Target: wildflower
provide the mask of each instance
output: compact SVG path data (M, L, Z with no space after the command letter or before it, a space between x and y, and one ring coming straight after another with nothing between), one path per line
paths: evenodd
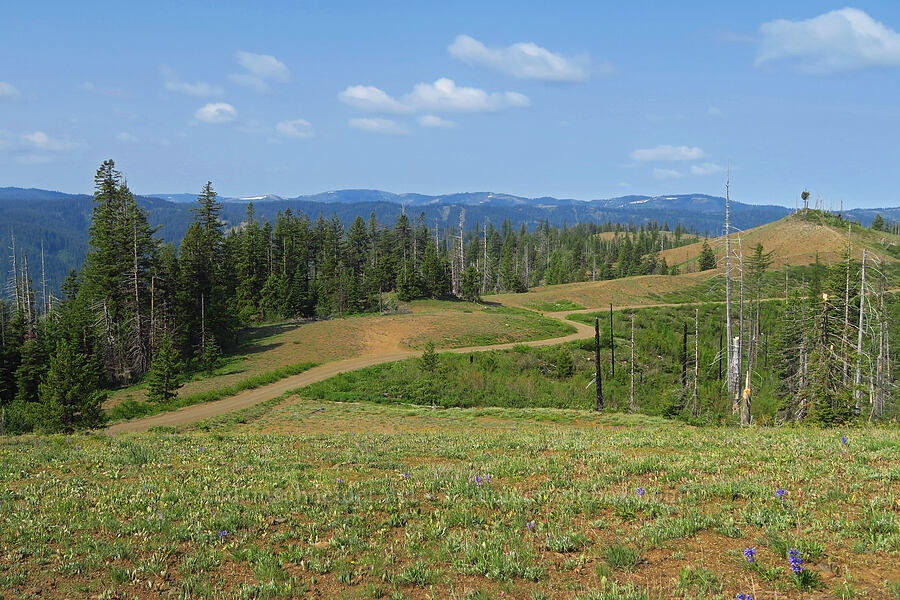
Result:
M841 439L841 441L843 445L847 445L848 444L848 440L846 436L842 436Z
M222 530L218 531L218 537L220 540L226 537L227 535L227 531L225 530Z
M76 445L76 451L80 451L81 450L81 446L80 445Z
M475 484L479 486L482 486L484 482L480 476L476 475L474 479Z
M408 479L410 477L409 473L403 473L402 476L403 479Z
M791 548L789 551L789 562L792 570L797 577L806 569L802 565L802 559L798 550Z
M343 482L344 481L340 478L337 478L336 482L339 484L342 484Z
M787 493L786 490L780 488L776 490L776 497L781 498L785 498Z
M738 593L735 598L737 599L735 600L753 600L753 597L742 593Z
M645 495L646 491L645 489L638 487L636 490L637 495L641 497L642 497Z
M532 530L534 528L535 524L534 520L526 522L526 527L528 530Z
M755 561L756 548L755 547L751 548L746 548L744 551L744 555L749 563L754 563Z

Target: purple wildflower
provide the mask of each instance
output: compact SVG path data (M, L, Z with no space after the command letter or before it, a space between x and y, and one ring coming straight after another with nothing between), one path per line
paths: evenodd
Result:
M803 561L798 550L791 548L789 551L789 562L792 570L797 577L806 569L802 565Z
M645 495L646 491L645 489L638 487L636 490L637 495L641 497L642 497Z
M218 538L221 539L225 538L227 535L227 531L225 530L222 530L218 531Z
M402 475L403 479L409 479L410 475L409 473L403 473Z
M474 479L475 484L479 486L482 486L483 484L484 483L482 478L478 475L476 475Z
M780 488L776 490L776 497L781 498L785 498L787 493L785 489Z
M755 547L751 548L746 548L744 551L744 555L749 563L754 563L755 561L756 548Z
M528 530L532 530L533 529L535 525L535 521L531 520L533 521L527 521L525 525Z
M741 593L739 593L735 596L736 600L754 600L752 596Z
M842 436L841 439L841 441L843 445L847 445L848 443L848 439L846 436Z

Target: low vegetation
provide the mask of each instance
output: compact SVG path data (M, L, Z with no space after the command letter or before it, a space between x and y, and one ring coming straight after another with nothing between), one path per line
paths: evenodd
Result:
M469 598L732 598L741 593L760 598L847 597L848 590L863 597L892 598L900 585L895 566L900 554L898 432L878 429L835 431L808 429L759 430L751 437L739 429L690 427L654 418L547 409L430 409L281 399L235 420L205 424L206 431L162 431L121 436L27 436L0 441L3 484L0 494L0 595L12 597L191 598L291 598L314 592L326 597Z

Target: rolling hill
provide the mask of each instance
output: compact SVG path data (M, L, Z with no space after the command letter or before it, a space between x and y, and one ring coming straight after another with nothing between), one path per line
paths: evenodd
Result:
M458 225L460 213L464 209L467 229L487 220L497 226L509 219L515 227L522 223L532 230L544 219L554 226L581 222L605 222L643 224L653 221L673 227L678 223L699 233L713 233L720 230L724 211L724 198L699 194L662 196L628 196L610 199L585 201L544 197L532 198L486 192L460 193L437 196L417 194L400 194L366 189L360 190L340 190L292 198L264 195L247 198L222 198L224 221L231 226L238 226L245 217L247 203L253 200L258 220L274 220L279 211L303 212L311 218L335 215L347 225L357 216L367 217L373 213L380 223L390 224L404 211L424 214L429 227L448 228ZM14 234L20 257L27 253L32 279L39 282L41 244L43 244L48 284L56 290L69 271L80 266L88 249L87 234L92 208L92 196L37 189L10 188L0 188L0 236L0 282L7 282L11 272L11 247ZM159 235L164 241L178 243L183 236L192 217L193 194L161 194L138 197L138 202L149 211L151 223L159 228ZM732 202L732 211L735 228L746 229L777 220L790 213L788 208L771 205L754 205ZM871 220L876 212L861 209L860 217ZM884 215L900 214L900 209L886 209Z

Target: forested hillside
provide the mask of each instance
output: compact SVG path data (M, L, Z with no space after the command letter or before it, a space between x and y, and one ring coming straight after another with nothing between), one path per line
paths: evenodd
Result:
M523 225L529 233L544 225L561 228L579 223L604 224L603 231L610 231L616 223L622 227L669 228L674 230L677 225L699 234L715 235L721 230L722 198L699 195L660 197L632 196L608 200L581 201L546 198L527 199L508 195L479 193L430 196L415 194L391 194L374 190L343 190L287 199L269 196L255 203L255 219L275 223L279 214L288 211L314 221L321 216L337 219L348 229L357 215L367 219L372 213L380 224L393 224L403 212L416 217L443 236L459 225L461 213L465 213L465 229L470 230L490 224L497 228L507 221L517 229ZM30 277L37 282L45 277L49 289L58 294L61 284L70 270L80 268L88 247L88 227L92 209L92 196L16 188L0 188L0 259L0 282L9 283L12 268L13 240L19 254L28 259ZM187 194L177 194L175 202L152 196L136 196L137 204L148 212L148 223L158 228L157 236L165 242L180 243L192 219L191 202L185 202ZM735 226L748 228L782 218L788 211L784 207L748 205L733 202ZM239 227L246 218L247 202L231 198L222 202L220 217L226 230Z

